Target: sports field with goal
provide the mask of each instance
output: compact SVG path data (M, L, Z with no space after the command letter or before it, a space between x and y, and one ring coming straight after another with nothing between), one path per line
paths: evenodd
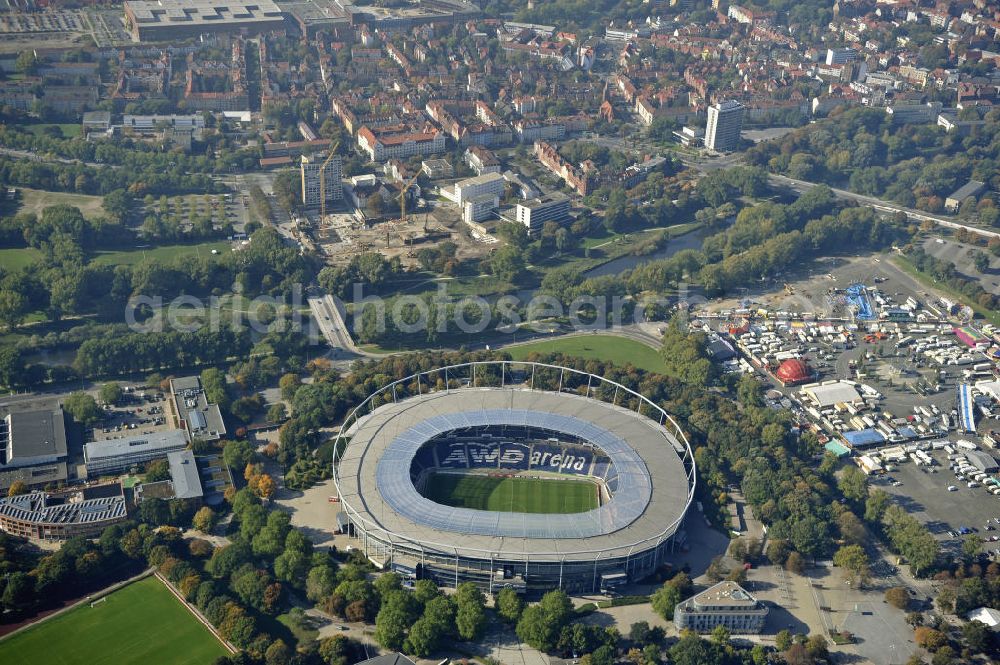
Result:
M504 477L435 473L426 481L427 497L436 502L450 506L489 511L558 514L586 512L599 506L597 484L583 480L569 480L536 478Z
M205 665L228 653L222 645L156 577L147 577L117 590L94 604L84 604L62 615L52 618L0 642L0 663L60 665Z

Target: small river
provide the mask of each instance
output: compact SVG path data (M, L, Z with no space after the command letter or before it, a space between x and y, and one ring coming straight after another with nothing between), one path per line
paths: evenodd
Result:
M75 359L77 352L73 349L58 348L60 349L44 349L32 352L26 355L24 361L30 364L37 364L50 367L62 365L71 365Z
M627 255L617 258L584 272L583 275L584 279L619 274L626 270L630 270L642 264L650 261L670 258L679 252L688 249L699 250L705 237L709 235L702 226L694 231L669 241L664 247L653 253L639 256Z
M669 241L666 246L652 253L638 256L628 255L617 258L595 267L582 273L584 279L611 275L616 275L650 261L670 258L679 252L688 249L699 250L705 237L719 231L706 232L703 226L694 231ZM522 303L526 303L534 297L537 289L522 289L513 294Z

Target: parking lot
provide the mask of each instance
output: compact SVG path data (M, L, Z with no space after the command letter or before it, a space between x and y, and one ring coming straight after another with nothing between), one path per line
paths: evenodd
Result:
M958 481L948 467L949 462L944 451L934 451L931 456L937 464L930 470L925 466L918 467L909 462L899 465L893 472L880 478L872 477L872 484L891 494L896 502L924 524L941 541L942 549L947 555L960 555L963 536L954 537L949 535L949 531L955 532L963 526L977 531L979 536L985 540L984 549L990 552L1000 547L1000 525L993 518L1000 518L1000 497L989 494L983 487L969 489L964 482ZM948 486L955 486L958 491L948 492ZM889 478L894 479L901 484L895 487ZM985 530L988 521L992 530ZM997 541L988 541L995 536Z
M105 421L88 433L93 441L120 439L138 435L170 430L174 428L170 402L163 393L156 391L132 391L126 392L119 404L105 407Z
M1000 293L1000 259L993 256L986 248L958 242L949 238L930 237L923 241L923 250L939 259L953 262L961 274L976 281L987 291L994 294ZM989 268L984 272L980 272L975 266L975 255L980 252L984 253L989 259Z
M214 228L218 228L227 224L231 225L234 233L243 233L249 218L247 196L226 194L215 196L198 196L190 195L165 198L145 206L141 212L142 217L155 216L170 227L176 226L179 231L190 232L196 217L210 219Z
M0 16L0 32L9 33L60 32L84 32L86 27L81 13L76 10L67 10L65 11L51 11L40 13L24 13L14 12Z

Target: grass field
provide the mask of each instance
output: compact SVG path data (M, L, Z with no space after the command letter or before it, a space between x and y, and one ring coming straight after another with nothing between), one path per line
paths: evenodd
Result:
M61 130L63 138L71 138L80 136L82 129L81 124L54 123L56 124L36 124L24 125L23 127L35 135L42 135L48 127L57 127Z
M205 665L228 653L211 633L154 577L148 577L125 587L107 596L107 600L92 607L86 604L0 642L0 663L68 665Z
M84 217L90 219L105 216L102 206L104 197L60 192L52 192L27 188L18 188L20 193L20 212L33 212L39 216L44 208L55 205L64 204L79 208Z
M42 258L42 254L39 250L32 248L19 248L15 249L0 249L0 266L6 270L15 271L20 269Z
M630 363L637 368L653 372L664 373L665 367L657 351L638 341L613 335L592 334L594 335L581 335L530 343L510 347L504 350L510 353L514 360L524 360L532 353L562 353L566 355L609 362L623 367Z
M164 245L142 249L115 251L97 251L92 262L99 264L120 265L134 265L146 258L154 259L160 261L169 261L177 257L206 257L211 256L211 250L218 250L220 256L230 253L230 244L227 240L197 244Z
M445 505L479 510L532 513L561 514L585 512L598 507L597 486L589 481L524 478L500 478L476 475L434 474L427 482L428 498Z

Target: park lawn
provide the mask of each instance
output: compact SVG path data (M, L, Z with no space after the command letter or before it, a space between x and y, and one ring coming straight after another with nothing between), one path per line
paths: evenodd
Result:
M0 268L11 271L17 271L33 263L42 259L42 253L38 250L34 248L13 248L9 249L0 249Z
M53 192L19 187L20 201L20 212L32 212L40 216L43 209L50 206L64 204L79 208L85 218L92 219L107 216L102 208L103 197L61 192Z
M55 126L60 128L64 138L74 138L81 134L82 129L80 124L71 123L54 123L52 124L34 124L22 125L23 128L36 135L43 135L44 128Z
M553 268L567 268L571 266L576 270L582 273L624 256L633 255L640 261L651 260L656 253L662 251L665 247L654 249L643 245L657 235L665 235L669 241L697 230L702 225L698 222L685 222L666 227L651 228L629 233L599 235L594 238L583 238L581 249L564 255L547 257L532 266L539 274L539 280L544 276L544 272Z
M0 663L34 663L52 665L204 665L228 653L219 641L154 577L147 577L110 594L106 600L92 607L87 603L0 642Z
M210 257L213 249L218 250L218 259L232 251L229 241L217 241L195 244L183 244L154 246L129 250L114 251L106 250L96 252L92 263L108 265L134 265L147 258L163 262L168 262L178 257Z
M593 248L597 246L613 243L626 234L622 233L610 232L601 227L601 230L596 232L592 235L584 237L580 243L581 248Z
M561 353L565 355L608 362L623 367L629 363L637 368L652 372L665 373L665 366L658 352L654 349L638 341L614 335L602 334L580 335L516 345L504 349L515 360L525 360L532 353Z
M428 498L443 505L498 512L514 512L548 514L562 514L586 512L598 507L597 484L584 480L570 480L535 478L505 477L453 474L433 474L427 481Z
M319 634L318 630L300 624L295 621L290 613L286 613L277 616L275 620L289 630L299 645L304 645L316 640Z

